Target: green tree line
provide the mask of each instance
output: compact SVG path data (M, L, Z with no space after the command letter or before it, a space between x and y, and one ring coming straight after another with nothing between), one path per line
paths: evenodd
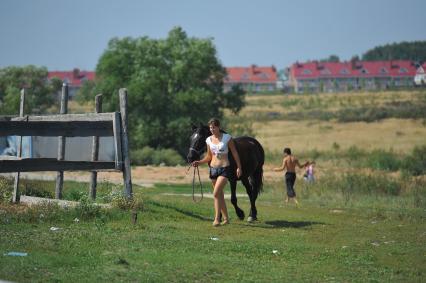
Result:
M410 60L420 62L426 62L426 41L418 41L408 42L404 41L404 42L388 44L381 46L374 47L363 54L362 60L372 61L389 60Z

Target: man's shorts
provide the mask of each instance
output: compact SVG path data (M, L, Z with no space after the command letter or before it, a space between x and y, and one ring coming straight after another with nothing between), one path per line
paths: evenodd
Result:
M209 172L209 178L212 179L217 179L220 175L229 179L231 175L231 170L230 166L225 166L227 167L210 167Z
M284 176L287 189L287 196L290 197L296 197L296 194L294 188L294 184L296 180L296 174L293 172L286 172L285 176Z

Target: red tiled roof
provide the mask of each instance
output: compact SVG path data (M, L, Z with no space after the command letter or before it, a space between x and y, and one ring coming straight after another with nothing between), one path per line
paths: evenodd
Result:
M291 67L290 71L293 77L300 79L308 79L322 77L320 78L333 77L338 77L343 78L348 77L413 77L416 73L416 66L412 61L404 60L395 60L393 61L363 61L329 62L319 62L315 61L306 63L294 63Z
M95 78L95 72L91 71L80 71L79 69L75 69L72 71L54 71L48 72L48 78L49 80L55 77L60 79L64 82L68 82L69 86L74 86L78 87L82 86L82 83L87 80L94 80Z
M250 82L259 83L275 83L277 80L277 74L275 66L267 67L260 67L253 65L249 67L226 67L227 75L225 78L225 83L246 83Z

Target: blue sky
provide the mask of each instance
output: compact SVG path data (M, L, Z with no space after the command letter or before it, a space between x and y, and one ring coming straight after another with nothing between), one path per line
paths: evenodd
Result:
M356 55L360 55L369 49L379 45L403 41L426 40L426 0L300 0L296 1L278 0L179 0L44 0L0 0L0 67L12 65L21 66L31 64L39 66L45 66L50 70L70 70L76 67L85 70L94 70L98 60L111 38L129 36L134 37L147 36L153 38L165 38L169 30L176 26L181 26L190 37L212 38L218 52L218 56L224 66L247 66L253 64L264 66L274 65L280 69L288 66L296 61L325 58L334 53L344 60Z

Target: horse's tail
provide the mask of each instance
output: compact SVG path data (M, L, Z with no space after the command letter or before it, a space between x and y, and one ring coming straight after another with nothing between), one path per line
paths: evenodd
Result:
M253 187L257 188L257 193L260 194L263 190L263 165L260 165L256 170L253 175L254 175L254 180L255 186Z
M262 146L256 139L252 138L253 142L257 145L258 149L258 165L253 174L253 187L256 188L257 192L255 193L260 194L263 190L263 168L265 156L264 150Z

